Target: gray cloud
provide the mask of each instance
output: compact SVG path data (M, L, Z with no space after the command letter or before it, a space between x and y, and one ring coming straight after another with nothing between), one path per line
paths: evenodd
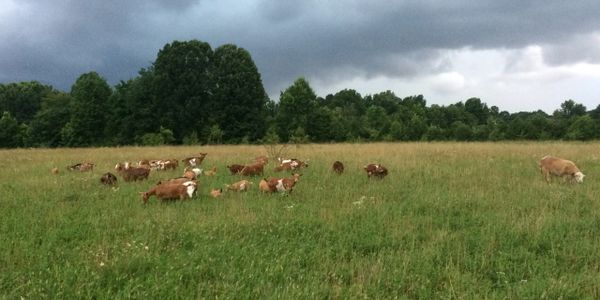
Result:
M439 57L439 50L469 47L475 49L518 48L534 44L542 45L548 63L561 64L582 61L600 62L598 44L586 41L587 35L600 31L600 19L596 16L600 8L600 2L590 0L567 2L557 0L545 1L462 1L427 0L423 1L311 1L275 1L259 0L240 3L231 0L127 1L9 1L16 10L0 13L11 17L0 22L0 40L9 42L0 44L0 82L39 80L67 90L79 75L90 70L98 71L113 84L133 77L140 68L149 66L162 46L176 39L199 39L209 42L214 48L224 43L234 43L249 50L257 64L267 90L274 97L298 76L316 77L325 82L334 81L359 75L368 78L378 76L406 77L443 70L451 65Z

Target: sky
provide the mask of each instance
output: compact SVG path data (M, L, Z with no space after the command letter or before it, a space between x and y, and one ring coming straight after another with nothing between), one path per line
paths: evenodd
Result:
M390 90L400 97L422 94L429 104L447 105L476 96L489 105L512 112L543 110L549 113L559 108L562 102L570 98L592 110L600 103L600 0L565 1L561 0L412 0L408 1L308 0L303 1L273 0L132 0L128 1L44 0L0 0L0 83L36 80L67 92L81 74L95 70L112 85L135 77L140 69L150 67L159 50L172 41L196 39L207 42L214 48L224 44L234 44L249 51L261 74L264 86L271 99L277 101L280 94L299 77L306 78L319 97L353 88L364 96Z

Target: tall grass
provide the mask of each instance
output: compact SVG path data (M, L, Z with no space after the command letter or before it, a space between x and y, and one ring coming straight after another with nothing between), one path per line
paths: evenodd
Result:
M0 294L6 298L251 298L428 298L600 298L600 144L596 143L407 143L309 145L288 149L290 156L311 160L294 192L288 196L259 194L256 184L248 193L227 193L221 200L207 197L209 190L240 179L227 173L226 164L247 162L266 151L262 146L231 146L30 150L0 150ZM120 161L148 158L182 158L201 151L209 153L202 166L219 168L217 176L199 178L200 193L194 200L162 204L153 199L143 206L137 192L146 190L159 179L179 176L183 170L152 173L148 182L122 183L115 189L100 186L99 177ZM587 176L583 184L544 183L536 162L547 153L574 160ZM382 180L368 180L361 166L375 161L388 167L390 174ZM93 173L66 172L65 165L88 160L97 163ZM334 160L343 161L347 170L340 177L329 170ZM55 165L61 169L58 176L49 171ZM275 175L269 163L266 176Z

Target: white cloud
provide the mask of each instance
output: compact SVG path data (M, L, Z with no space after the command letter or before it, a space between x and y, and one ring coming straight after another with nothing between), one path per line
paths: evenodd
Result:
M441 104L445 105L465 100L471 97L479 97L490 106L495 105L501 109L513 112L520 111L533 111L541 109L549 113L560 107L560 103L570 98L592 109L599 105L600 86L600 64L584 63L576 63L557 66L551 66L544 62L543 47L535 45L517 49L477 50L466 48L455 50L444 50L440 52L440 60L446 61L443 71L433 72L412 77L395 77L379 76L371 78L357 76L330 85L316 77L311 83L319 96L334 93L344 88L352 88L364 95L378 93L389 89L395 92L397 96L402 97L417 94L423 94L430 104Z

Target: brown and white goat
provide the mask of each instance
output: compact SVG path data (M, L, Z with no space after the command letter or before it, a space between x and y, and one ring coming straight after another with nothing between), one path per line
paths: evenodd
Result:
M253 183L247 180L243 180L236 182L229 185L226 185L226 189L228 190L235 191L247 191Z
M540 170L545 180L549 183L551 179L551 176L555 176L567 178L571 183L574 181L578 183L582 183L585 176L579 169L572 161L550 156L545 156L540 160L539 164Z
M195 167L200 165L207 155L207 153L200 153L197 155L188 157L182 160L182 161L186 167Z
M282 192L286 192L291 193L295 185L299 180L301 174L295 173L291 177L283 178L276 178L264 179L268 185L263 184L263 188L262 186L260 191L267 192L267 187L270 192L276 192L274 191Z
M141 193L142 200L144 204L146 204L151 195L155 195L158 199L165 200L174 199L178 199L182 200L188 198L192 198L196 190L197 186L196 181L186 181L182 183L178 182L174 183L169 182L160 184L153 187L148 191Z
M93 163L88 162L84 162L82 163L78 163L67 167L68 170L73 171L78 171L82 172L93 171L94 165Z
M370 179L373 175L376 178L381 179L388 175L388 171L385 167L380 164L369 164L363 167L363 168L367 173L367 174Z
M219 189L212 189L210 193L211 197L216 198L218 198L222 196L223 191L220 187Z

